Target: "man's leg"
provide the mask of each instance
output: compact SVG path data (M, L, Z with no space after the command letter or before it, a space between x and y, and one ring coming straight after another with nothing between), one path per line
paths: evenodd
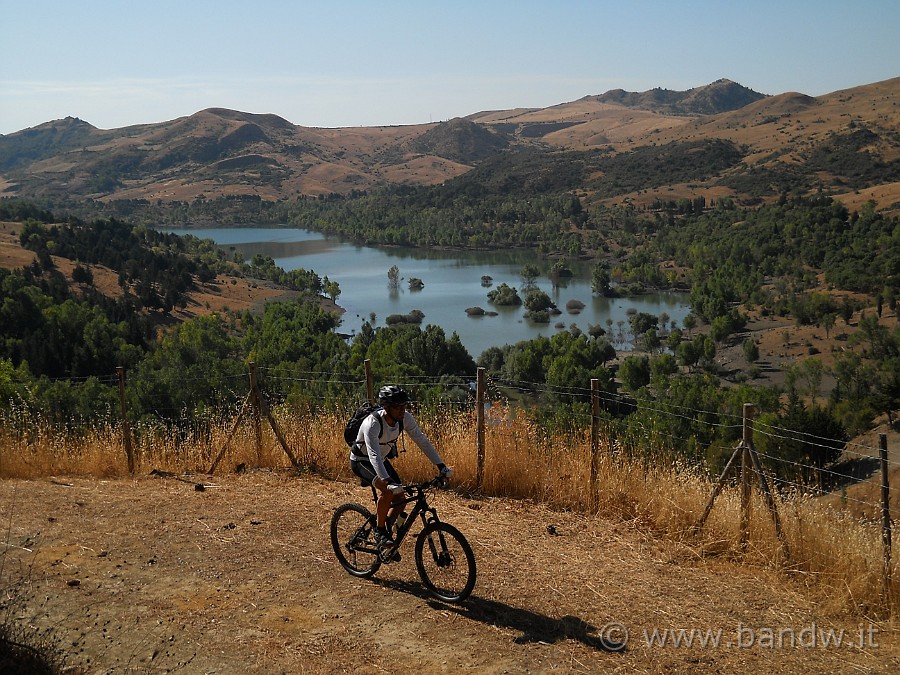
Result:
M364 484L371 484L377 489L376 512L376 525L384 528L393 499L393 493L388 488L389 482L378 478L375 473L374 469L368 461L364 460L359 460L350 462L352 472L360 478ZM396 471L388 471L393 479L396 475ZM396 482L400 483L398 476Z
M382 479L376 478L373 483L378 491L378 499L376 505L376 513L377 525L380 529L385 527L391 506L394 499L394 495L388 487L388 481Z

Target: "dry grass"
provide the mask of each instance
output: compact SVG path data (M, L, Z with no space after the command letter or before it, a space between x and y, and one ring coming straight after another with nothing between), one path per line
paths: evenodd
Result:
M421 422L455 472L454 482L463 493L528 500L554 510L597 514L627 523L657 537L678 543L679 555L736 560L752 568L776 569L822 604L823 611L849 611L860 616L896 616L896 609L889 607L883 595L881 530L877 525L851 516L817 498L802 495L782 498L778 503L785 539L780 541L761 495L754 493L749 545L742 551L739 532L740 500L736 485L723 489L702 531L694 530L713 489L709 479L696 470L677 466L661 466L626 457L604 441L597 462L597 490L592 500L590 485L590 438L544 439L523 420L501 421L487 428L483 486L476 491L475 419L472 414L447 412ZM32 478L64 475L105 478L129 474L120 427L103 426L80 437L43 425L37 420L19 421L0 430L0 478ZM206 473L216 457L223 452L217 473L229 473L244 467L291 468L290 460L265 422L258 451L252 423L242 424L230 435L235 420L221 419L211 423L203 434L146 428L135 429L136 472L144 475L154 469L183 474ZM280 409L275 418L299 464L324 476L350 478L346 450L342 438L343 416L335 412L301 416ZM434 470L410 440L398 463L408 481L428 478ZM900 597L900 569L894 564L892 598Z

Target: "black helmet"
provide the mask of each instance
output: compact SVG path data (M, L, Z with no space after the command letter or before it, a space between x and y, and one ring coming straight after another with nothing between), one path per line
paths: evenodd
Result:
M380 405L399 405L409 403L411 399L408 393L399 386L395 385L388 385L380 388L378 393L377 400Z

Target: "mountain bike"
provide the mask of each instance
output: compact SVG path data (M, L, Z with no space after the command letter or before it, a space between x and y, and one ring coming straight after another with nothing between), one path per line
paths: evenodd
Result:
M428 490L446 486L446 479L438 477L423 483L404 485L404 498L393 503L400 512L408 504L413 504L411 511L394 535L395 543L391 546L378 546L374 539L376 516L359 503L346 503L336 508L331 521L330 536L335 555L348 574L362 578L371 578L382 565L401 560L398 549L417 520L421 521L423 528L416 538L414 553L417 570L424 585L432 596L449 603L460 603L469 596L476 582L476 562L472 548L460 531L448 523L440 521L436 510L427 503ZM377 494L373 488L373 497L377 502Z

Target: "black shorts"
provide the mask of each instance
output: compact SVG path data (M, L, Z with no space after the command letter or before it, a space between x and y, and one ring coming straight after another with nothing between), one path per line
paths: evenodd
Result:
M350 467L354 474L359 477L361 486L366 487L373 485L374 481L377 477L375 470L368 458L354 459L350 461ZM390 461L385 460L384 464L391 481L398 484L402 484L400 477Z

